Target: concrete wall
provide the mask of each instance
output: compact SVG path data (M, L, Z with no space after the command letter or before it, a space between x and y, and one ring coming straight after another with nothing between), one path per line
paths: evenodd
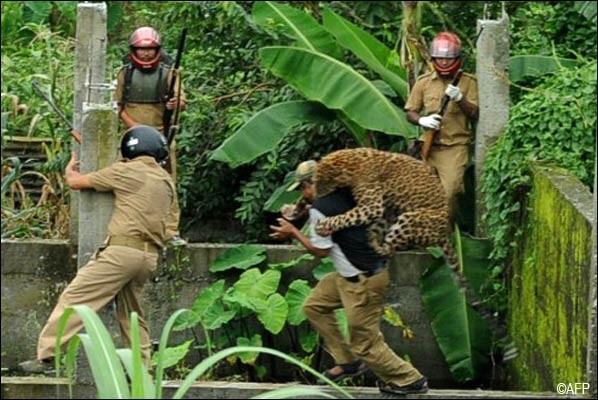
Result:
M512 386L529 390L555 390L558 383L589 382L586 373L588 339L588 302L591 284L591 263L593 207L592 194L576 178L564 171L535 167L527 217L524 223L524 234L512 272L512 288L509 302L511 313L509 317L510 331L521 355L511 364Z
M61 291L76 272L76 250L64 241L13 241L2 239L2 367L14 367L18 361L34 357L37 336ZM391 269L392 283L388 301L400 314L404 322L415 332L415 338L410 341L402 340L402 331L383 322L383 329L390 346L401 356L407 356L421 372L427 375L435 387L453 387L452 378L434 337L422 305L418 285L419 276L430 260L426 253L406 252L396 256ZM153 338L158 338L167 319L176 309L190 307L197 293L216 278L207 271L209 266L219 253L232 245L192 244L188 249L173 257L179 259L162 266L153 281L146 286L145 309ZM279 262L293 258L302 253L293 246L267 246L269 262ZM289 282L298 278L313 281L310 264L285 271L283 281ZM102 315L116 338L118 330L109 310ZM182 332L172 335L171 343L178 343L184 339ZM286 335L282 335L282 340L271 347L284 348ZM290 371L289 367L282 367L281 371Z

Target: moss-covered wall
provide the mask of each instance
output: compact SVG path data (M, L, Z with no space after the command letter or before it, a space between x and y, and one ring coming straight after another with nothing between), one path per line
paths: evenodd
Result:
M593 202L591 193L575 178L564 171L535 167L527 215L524 223L524 234L520 243L516 243L518 255L513 265L510 298L509 329L519 351L519 355L510 365L510 382L514 388L524 388L528 390L555 390L557 383L586 382L586 356L588 341L588 299L590 280L592 220Z

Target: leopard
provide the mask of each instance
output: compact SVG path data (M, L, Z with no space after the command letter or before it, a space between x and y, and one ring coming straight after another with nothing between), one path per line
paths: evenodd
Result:
M448 201L441 183L433 168L423 162L404 154L387 152L370 148L356 148L335 151L324 157L318 163L314 178L315 190L318 197L326 195L339 188L349 188L357 205L346 213L322 219L316 227L316 232L322 234L335 232L352 226L361 225L369 226L370 243L376 252L382 255L389 256L398 251L437 245L443 249L449 258L453 260L454 252L449 239L450 229Z
M353 226L364 225L368 226L368 238L373 249L378 253L385 256L391 256L394 252L436 246L440 247L457 285L472 307L489 323L490 327L504 337L506 333L504 326L497 321L496 315L486 308L461 272L455 250L450 238L452 232L449 211L448 199L436 171L424 162L405 154L389 152L370 148L354 148L334 151L319 160L313 180L317 197L324 196L340 188L349 188L357 206L342 214L321 219L315 226L316 233L326 235Z

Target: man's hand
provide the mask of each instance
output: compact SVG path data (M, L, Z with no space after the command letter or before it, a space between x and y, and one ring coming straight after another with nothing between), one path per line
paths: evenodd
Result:
M419 125L425 128L430 129L437 130L441 127L440 126L442 120L442 116L440 114L436 113L428 116L422 117L420 117L418 121Z
M93 188L93 186L88 175L84 175L79 172L79 160L78 160L75 152L72 152L71 158L69 162L65 168L65 183L72 189L76 190L89 189Z
M131 128L140 124L136 121L132 118L130 116L125 109L121 106L120 110L119 111L119 116L127 128Z
M449 97L451 101L455 101L458 102L462 100L463 96L462 92L461 91L458 86L455 86L451 84L450 83L445 91L445 94Z
M275 232L268 235L274 239L283 240L287 239L296 236L297 228L289 222L283 218L278 218L277 221L279 224L278 226L270 225L270 228Z
M169 99L165 106L169 110L174 110L177 106L177 98L175 97ZM179 102L179 105L181 109L184 109L186 106L186 102L181 98Z
M79 173L79 166L80 162L77 158L77 154L73 151L70 159L65 169L65 177L69 178L69 176L71 176L75 175Z

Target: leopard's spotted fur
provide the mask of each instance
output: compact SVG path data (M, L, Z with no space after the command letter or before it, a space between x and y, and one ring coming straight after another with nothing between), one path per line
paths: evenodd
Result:
M379 254L390 255L395 251L410 248L437 245L445 247L450 233L449 222L448 203L440 181L431 168L422 162L405 155L380 151L368 148L338 150L320 160L314 178L317 196L323 196L340 187L349 187L358 205L346 213L323 219L316 229L337 231L350 226L382 222L390 224L383 238L379 236L381 230L371 231L372 245Z
M448 202L439 178L431 168L424 163L409 156L366 148L338 150L319 160L314 180L317 196L323 196L341 187L349 187L357 204L354 208L343 214L322 219L315 228L317 232L324 235L355 225L369 225L369 236L372 247L381 254L390 255L396 251L433 246L441 247L459 285L466 293L471 305L496 328L497 324L490 312L483 307L459 270L458 262L450 237Z

